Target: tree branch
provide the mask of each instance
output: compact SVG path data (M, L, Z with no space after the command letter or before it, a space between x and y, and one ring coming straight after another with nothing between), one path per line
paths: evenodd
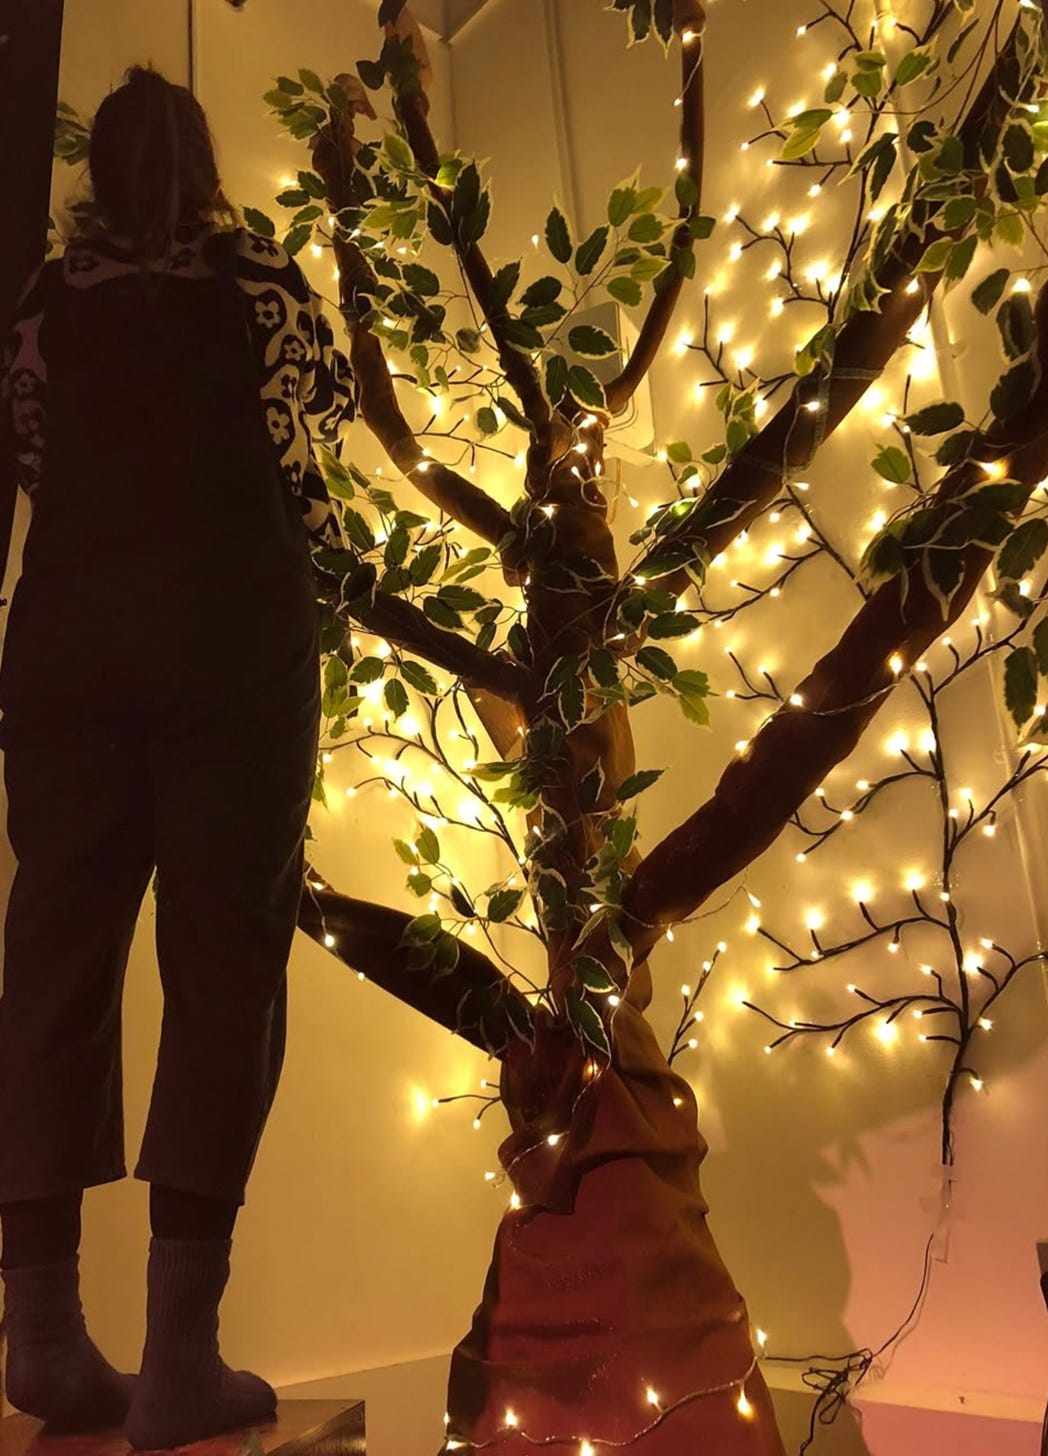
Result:
M837 335L832 365L798 381L791 396L762 430L745 445L679 528L663 536L636 566L636 574L646 576L654 562L678 550L687 555L701 549L709 560L723 552L778 496L791 473L808 466L823 443L835 432L900 348L940 282L942 273L913 273L929 243L942 235L932 226L927 234L914 227L883 267L876 281L886 292L879 312L855 312ZM1014 62L1019 24L1015 25L959 131L968 155L977 146L984 127L1000 108L999 77ZM669 591L683 592L691 580L682 568L659 577L659 585ZM919 285L914 292L907 291L915 280Z
M889 662L897 654L908 667L961 615L995 555L995 549L971 544L962 549L963 577L946 613L925 582L921 558L902 576L887 580L862 607L838 642L797 689L802 707L785 706L766 722L747 750L730 764L709 801L658 845L643 862L623 895L628 930L641 960L671 924L689 915L713 892L770 846L802 803L833 768L853 750L871 719L889 698L897 680ZM1037 306L1042 379L1023 414L1007 424L996 423L982 439L981 457L1006 463L1008 477L1032 490L1048 472L1048 382L1043 369L1048 352L1048 287L1040 295ZM932 502L939 524L952 501L987 481L979 461L970 460L947 473ZM934 520L922 540L933 536Z
M460 942L458 963L451 972L409 967L404 935L413 917L405 913L345 896L333 889L309 866L299 914L299 927L323 946L328 936L335 942L325 947L343 962L404 1003L500 1060L516 1037L527 1034L532 1014L529 1002L488 958L468 944Z
M408 651L412 652L461 679L469 689L480 689L514 703L526 704L534 698L536 690L531 674L506 654L482 650L466 637L439 628L426 617L423 611L404 599L380 592L375 597L346 601L343 608L361 627Z
M452 216L449 194L435 183L440 164L439 152L428 119L429 103L424 88L412 91L395 90L395 107L416 161L428 179L430 193L449 218L455 249L464 273L490 329L504 374L520 400L524 412L541 436L546 434L552 422L551 410L539 382L538 375L528 355L508 342L505 326L510 320L507 306L499 302L495 294L493 273L478 243L463 241L459 224ZM420 48L425 60L425 46L416 24L403 11L399 25L409 24L416 51ZM398 26L386 26L387 33L395 32Z
M360 389L360 415L384 448L393 463L432 504L491 544L496 545L513 529L509 513L492 497L450 467L426 457L399 404L382 343L363 319L360 299L365 299L370 310L368 290L373 288L375 279L365 254L353 241L336 236L333 246L338 260L341 308L349 331L351 361Z
M698 195L693 205L679 209L681 219L674 236L671 256L681 250L693 255L695 243L689 224L700 213L705 153L705 104L704 99L706 14L701 0L674 0L674 31L680 39L682 55L681 130L680 156L686 163L684 170L696 184ZM654 296L633 351L622 371L605 389L608 409L613 417L623 412L655 361L669 328L683 289L685 278L678 268L676 279Z

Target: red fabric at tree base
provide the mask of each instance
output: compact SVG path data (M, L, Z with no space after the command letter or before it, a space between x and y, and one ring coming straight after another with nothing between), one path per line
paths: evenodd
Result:
M641 1010L625 1001L615 1015L613 1064L600 1076L578 1047L572 1032L542 1017L534 1052L522 1044L512 1052L503 1072L503 1094L514 1129L499 1155L521 1202L504 1217L473 1329L453 1353L449 1392L449 1436L461 1449L520 1456L536 1445L559 1456L578 1456L586 1439L598 1456L622 1447L646 1456L785 1456L763 1379L756 1365L746 1309L713 1243L697 1173L707 1148L698 1131L696 1102L689 1086L670 1069Z

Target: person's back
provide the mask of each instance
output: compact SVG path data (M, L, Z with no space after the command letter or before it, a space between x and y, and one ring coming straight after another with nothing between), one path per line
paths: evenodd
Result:
M136 72L100 109L92 144L92 175L107 226L44 267L23 306L6 369L21 475L34 507L0 670L9 835L18 863L5 930L4 996L0 999L0 1198L9 1398L23 1410L74 1429L123 1420L136 1447L168 1447L273 1415L275 1396L264 1380L228 1371L218 1356L217 1309L228 1272L229 1239L279 1076L284 1044L286 965L302 887L303 839L314 777L319 719L317 609L306 534L338 539L308 434L331 438L351 411L349 371L297 266L272 242L209 221L222 198L203 114L191 96L149 72ZM157 946L166 1003L156 1079L137 1175L152 1184L147 1346L137 1386L110 1369L89 1339L80 1316L77 1274L81 1190L124 1175L119 1000L138 905L156 871Z

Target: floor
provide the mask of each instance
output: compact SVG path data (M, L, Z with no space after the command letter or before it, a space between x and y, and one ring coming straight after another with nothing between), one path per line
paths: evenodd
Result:
M819 1429L808 1456L1040 1456L1039 1427L1031 1423L863 1402L856 1411L843 1414L833 1426ZM440 1447L446 1388L448 1358L444 1357L311 1382L284 1392L297 1398L360 1398L366 1402L367 1456L435 1456ZM807 1430L810 1401L793 1392L773 1392L788 1454L796 1456Z

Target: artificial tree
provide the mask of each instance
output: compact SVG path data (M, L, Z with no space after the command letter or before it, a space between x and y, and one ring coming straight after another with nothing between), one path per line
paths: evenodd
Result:
M838 48L820 106L780 119L756 96L766 124L754 139L812 195L832 179L852 189L855 219L827 276L801 281L791 225L732 217L747 241L776 249L775 296L819 313L790 373L768 378L726 353L709 318L701 341L724 432L697 455L682 441L666 447L669 498L634 536L627 565L609 527L605 467L615 428L664 346L715 222L701 211L706 16L700 0L615 0L634 44L654 37L681 58L680 145L671 216L661 211L663 192L631 177L611 194L605 223L577 241L557 206L544 225L549 269L526 280L519 260L494 269L482 248L492 202L477 164L440 151L428 124L426 48L403 0L381 0L382 55L329 83L309 69L278 80L267 102L313 155L278 203L292 210L286 246L333 250L362 419L385 450L408 504L350 462L325 459L329 487L340 503L346 549L317 555L325 600L325 755L362 748L377 780L409 801L421 819L415 843L397 842L421 916L352 900L311 869L301 924L347 964L502 1061L500 1097L513 1129L500 1154L513 1190L475 1327L452 1358L447 1449L759 1453L782 1450L744 1309L707 1231L697 1174L704 1150L690 1086L670 1068L695 1009L692 993L668 1061L646 1021L659 943L774 842L903 681L913 681L933 714L942 685L922 679L923 653L960 617L994 560L1016 627L992 646L1008 652L1007 700L1018 724L1039 727L1037 676L1048 667L1048 641L1025 635L1033 600L1018 587L1048 549L1048 528L1033 493L1048 469L1047 297L1007 291L1011 269L999 268L975 290L976 306L997 313L1009 365L989 404L951 401L894 417L875 467L905 489L907 503L871 542L860 573L818 528L798 478L910 338L938 288L960 286L983 246L1019 246L1048 189L1041 7L962 0L917 0L902 21L873 6L823 4L813 23L833 28ZM714 794L642 855L633 802L659 774L636 766L629 719L654 695L670 695L694 724L708 720L709 678L673 655L708 620L707 571L744 531L789 509L858 586L859 606L840 639L791 693L742 675L741 691L769 699L769 717L726 766ZM472 797L513 863L505 880L478 895L442 861L439 827L453 821L435 775ZM485 460L515 431L522 495L509 510L481 485ZM968 1067L972 1001L955 1004L940 987L934 1014L956 1018L946 1112ZM640 311L636 344L624 351L589 312L597 300ZM512 933L540 942L546 977L532 983L506 947ZM396 124L380 136L370 96L389 84ZM872 995L887 1024L928 997L889 1003ZM421 428L408 423L408 393L433 402ZM943 931L960 950L954 903L942 900ZM803 562L789 560L766 589L778 592ZM268 215L248 210L256 230L277 233ZM1042 765L1024 761L1007 791ZM929 449L944 473L927 483ZM781 1026L788 1038L817 1026Z

